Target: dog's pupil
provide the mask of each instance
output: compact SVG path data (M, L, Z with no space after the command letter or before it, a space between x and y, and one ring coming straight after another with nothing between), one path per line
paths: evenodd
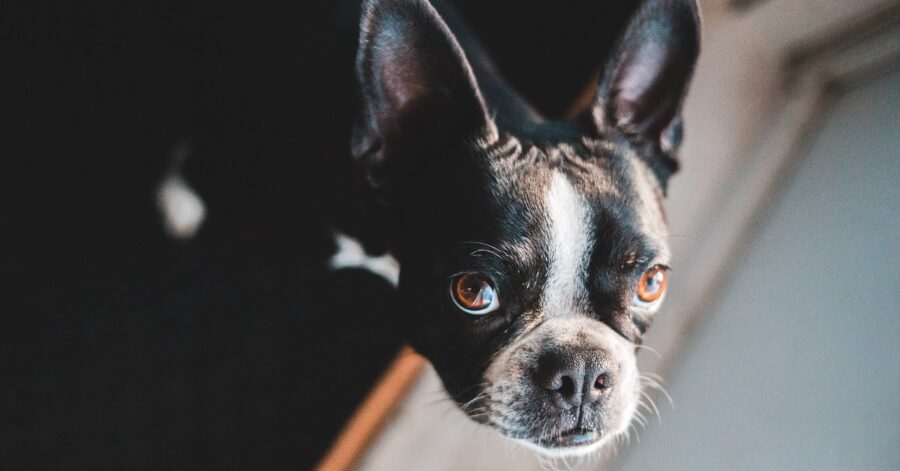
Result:
M485 304L490 302L490 299L485 300L483 294L486 283L475 275L463 275L458 282L457 294L460 301L469 307L480 307Z
M652 296L658 293L662 288L664 273L661 269L655 268L649 274L649 276L646 276L643 289L646 295Z

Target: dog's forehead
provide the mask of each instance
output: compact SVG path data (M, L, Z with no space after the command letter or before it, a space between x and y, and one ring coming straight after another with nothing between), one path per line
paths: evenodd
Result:
M602 140L585 138L574 142L539 143L511 136L503 136L489 152L488 159L491 176L491 189L496 203L520 217L524 213L532 218L545 219L561 213L581 212L580 217L589 218L592 225L598 223L600 219L612 219L629 226L652 240L666 238L665 218L662 207L662 191L657 178L649 167L629 146ZM572 223L579 223L577 217L569 217ZM665 250L664 243L660 242L658 249Z

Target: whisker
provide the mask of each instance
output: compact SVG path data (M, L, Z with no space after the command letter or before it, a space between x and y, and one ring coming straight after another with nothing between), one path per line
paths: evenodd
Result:
M509 258L506 256L506 252L502 249L492 245L484 242L474 241L465 241L464 244L470 244L479 246L482 248L477 249L470 254L472 255L476 255L479 253L487 253L495 256L499 258Z
M661 417L660 412L655 402L650 395L643 391L640 391L641 396L645 398L649 403L652 406L653 410L657 416L660 424L661 422Z
M652 379L644 375L640 375L644 385L657 390L664 395L674 411L675 407L674 402L671 396L661 383L661 378L658 380Z
M658 359L662 360L663 356L655 349L647 345L641 344L634 344L635 348L639 350L646 350L656 355Z
M636 410L634 413L635 415L634 420L636 421L646 430L647 426L646 421L646 417L640 412Z

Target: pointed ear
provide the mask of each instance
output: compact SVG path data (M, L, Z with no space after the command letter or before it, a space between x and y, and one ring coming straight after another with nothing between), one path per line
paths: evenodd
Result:
M681 126L680 112L682 103L692 76L700 45L700 27L698 11L694 0L646 0L629 24L614 50L603 74L592 110L594 122L601 130L612 127L617 128L629 136L638 139L673 158L680 144Z
M352 153L361 162L374 184L381 184L385 176L401 165L399 154L416 149L417 143L433 146L445 145L484 133L497 133L486 112L482 97L469 64L457 41L437 12L426 0L367 0L363 8L359 47L356 60L356 73L361 89L362 113L354 131ZM417 161L427 157L421 154Z

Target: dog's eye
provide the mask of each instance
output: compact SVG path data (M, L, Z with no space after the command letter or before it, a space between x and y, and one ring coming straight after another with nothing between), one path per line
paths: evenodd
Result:
M665 291L667 279L665 267L655 266L645 271L638 282L636 295L639 301L645 303L651 303L660 299Z
M488 279L476 273L465 273L455 277L451 282L451 297L458 308L467 313L475 315L483 315L496 310L499 306L499 300L496 291Z

